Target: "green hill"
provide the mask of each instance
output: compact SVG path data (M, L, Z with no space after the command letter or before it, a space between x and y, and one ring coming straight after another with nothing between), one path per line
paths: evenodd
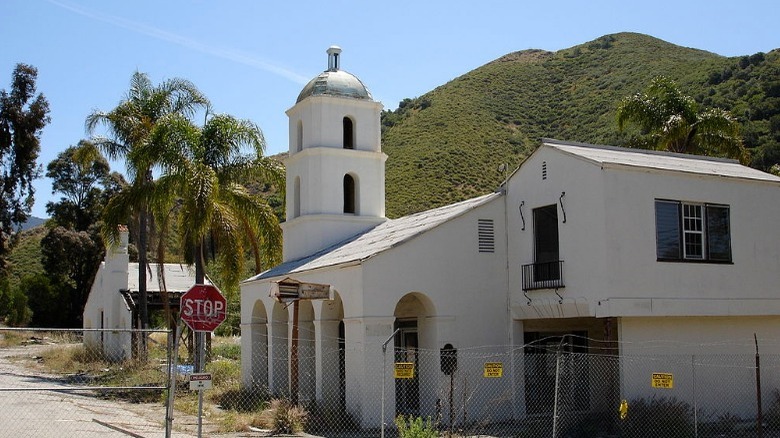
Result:
M509 54L463 75L419 97L402 101L396 111L385 111L382 116L383 150L388 154L386 184L388 217L396 217L461 200L494 190L506 176L497 170L504 163L510 171L537 146L541 137L623 146L632 132L618 133L615 119L616 106L621 98L644 90L654 76L665 75L678 82L682 90L707 106L717 106L731 111L744 125L745 145L752 149L754 166L765 169L780 161L780 51L730 58L699 50L681 47L641 34L619 33L556 52L529 50Z

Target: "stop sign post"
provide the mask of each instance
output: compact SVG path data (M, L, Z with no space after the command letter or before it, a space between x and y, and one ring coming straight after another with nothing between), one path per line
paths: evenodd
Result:
M180 317L196 334L196 354L195 371L202 372L205 356L205 337L204 332L212 332L226 319L226 300L217 287L212 285L196 284L180 297ZM203 387L199 387L198 392L198 437L202 437L202 419Z
M182 320L195 332L212 332L226 319L226 300L217 287L212 285L196 284L181 296L180 307L180 315Z

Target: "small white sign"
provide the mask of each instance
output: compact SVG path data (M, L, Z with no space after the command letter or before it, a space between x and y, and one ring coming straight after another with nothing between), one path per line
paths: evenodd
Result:
M199 390L212 389L212 375L209 373L194 373L189 375L190 390Z

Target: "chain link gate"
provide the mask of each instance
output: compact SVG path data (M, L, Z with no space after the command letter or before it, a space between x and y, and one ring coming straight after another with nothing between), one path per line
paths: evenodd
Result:
M165 432L166 406L164 395L170 387L172 368L168 366L171 355L171 332L164 330L55 329L37 328L15 329L2 327L0 334L0 437L39 436L43 437L124 436L163 436ZM142 350L145 343L147 351Z

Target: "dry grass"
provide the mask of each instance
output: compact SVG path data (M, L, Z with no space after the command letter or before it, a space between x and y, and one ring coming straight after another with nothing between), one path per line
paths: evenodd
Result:
M150 335L148 358L146 362L131 360L112 362L105 357L99 349L91 349L84 346L80 337L67 332L46 333L7 331L0 331L0 347L18 346L32 343L43 344L34 362L28 362L35 368L46 374L60 375L74 383L98 386L165 386L168 337L166 333L154 333ZM240 346L236 337L215 337L212 342L212 361L207 364L206 371L212 374L214 389L204 392L204 419L214 426L220 433L248 431L250 426L260 424L261 409L267 408L269 398L267 391L242 389L240 374ZM189 390L187 380L182 376L178 376L174 409L184 414L196 416L198 412L198 392ZM165 391L139 390L113 391L104 395L134 402L165 403L166 396ZM181 364L186 359L188 352L182 343L179 354Z
M2 330L0 333L0 348L5 348L24 345L24 341L28 340L32 335L33 337L33 332L24 332L8 330Z

